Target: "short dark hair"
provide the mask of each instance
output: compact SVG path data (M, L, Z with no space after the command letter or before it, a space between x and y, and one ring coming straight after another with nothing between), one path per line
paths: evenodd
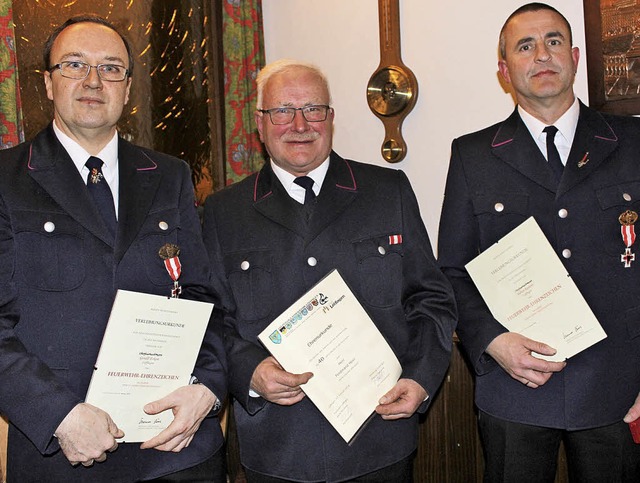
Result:
M573 45L572 36L572 30L568 21L558 10L551 6L543 3L533 2L522 6L515 10L507 19L503 25L501 31L500 30L499 43L500 55L503 60L506 59L506 41L504 37L504 33L509 22L515 17L523 13L534 12L544 10L551 11L559 15L569 31L569 41L571 45Z
M131 48L127 39L114 25L104 18L100 16L92 14L85 14L72 17L56 28L50 35L45 43L43 53L44 67L47 71L51 68L50 59L52 47L57 38L63 30L72 25L80 23L96 23L108 27L119 35L123 42L127 52L129 65L128 68L128 76L132 77L134 62Z

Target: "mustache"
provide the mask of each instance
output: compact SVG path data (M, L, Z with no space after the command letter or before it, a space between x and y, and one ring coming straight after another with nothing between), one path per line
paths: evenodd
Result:
M304 142L315 141L320 137L319 133L311 131L313 132L299 133L289 133L282 136L281 140L284 142Z

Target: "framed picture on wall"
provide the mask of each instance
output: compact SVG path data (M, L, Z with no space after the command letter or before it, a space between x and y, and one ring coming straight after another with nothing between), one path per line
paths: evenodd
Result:
M635 31L640 22L640 3L635 0L583 0L584 10L590 107L606 112L629 115L640 114L640 38L636 38Z

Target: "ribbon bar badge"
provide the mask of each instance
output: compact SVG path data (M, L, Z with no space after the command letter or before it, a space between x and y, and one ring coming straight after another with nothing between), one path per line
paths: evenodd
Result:
M397 234L393 235L389 235L389 245L402 244L402 235L400 234Z
M627 210L619 216L619 221L621 225L621 233L623 241L625 245L625 251L621 256L621 262L624 263L624 268L629 268L634 260L635 262L635 254L631 252L631 247L635 241L636 237L634 225L638 218L638 214L631 210Z
M178 282L178 280L181 274L181 264L179 258L180 250L178 246L173 244L165 244L159 249L158 253L159 257L163 259L165 267L171 278L174 282L174 286L171 292L171 298L178 298L181 293L182 289Z

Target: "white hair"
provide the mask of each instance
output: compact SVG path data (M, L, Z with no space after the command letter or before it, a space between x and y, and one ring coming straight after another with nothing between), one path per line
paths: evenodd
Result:
M319 77L329 95L329 105L331 102L331 96L328 81L326 77L318 67L310 63L289 59L281 59L268 64L262 68L256 78L257 90L257 109L263 109L263 101L264 87L272 76L281 73L292 70L303 69L311 72Z

